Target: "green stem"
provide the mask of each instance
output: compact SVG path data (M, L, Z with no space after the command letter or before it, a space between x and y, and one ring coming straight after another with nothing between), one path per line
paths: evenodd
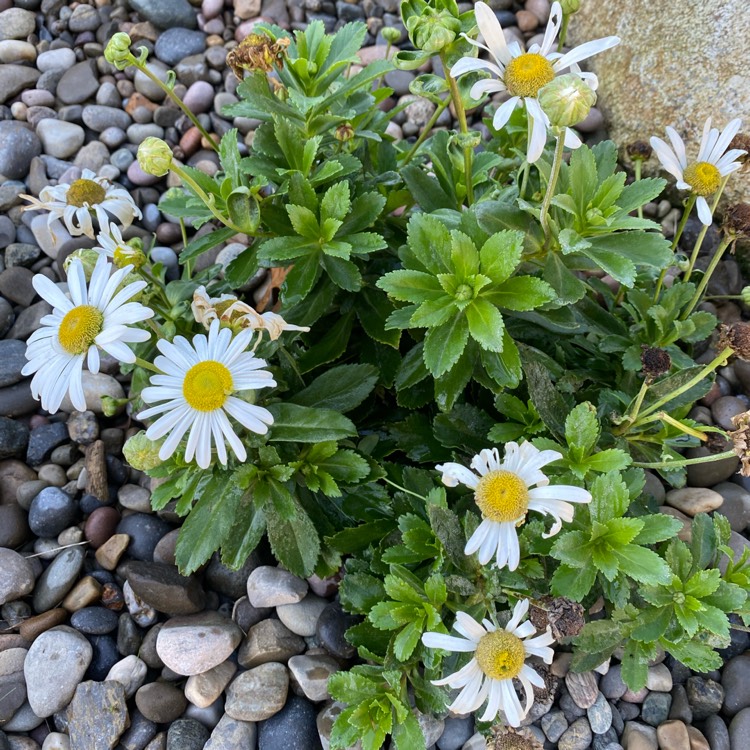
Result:
M226 226L234 230L239 234L244 234L244 231L233 223L216 209L213 201L193 178L186 172L172 162L170 169L181 178L180 179L188 185L204 203L206 206L217 219Z
M633 424L638 417L643 401L648 390L649 384L648 380L644 380L634 402L631 412L625 420L626 423Z
M672 252L674 253L687 221L698 197L692 194L685 205L684 211L675 233L671 247ZM658 279L655 292L653 299L655 303L658 301L663 282L669 267L662 270Z
M640 419L635 422L633 426L637 426L646 422L645 417L655 412L675 398L684 393L696 385L719 366L723 364L734 351L731 347L726 347L717 357L704 367L701 371L688 381L672 392L666 395L657 401L642 412Z
M570 17L569 13L564 14L560 32L558 39L557 52L562 52L565 42L567 34Z
M468 134L468 127L465 109L463 103L460 92L455 79L451 76L445 55L440 55L443 66L444 75L451 92L451 96L459 123L460 130L463 135ZM463 147L464 155L464 165L466 184L466 196L468 206L472 205L474 201L473 188L473 171L472 167L473 155L473 148L468 144Z
M641 158L634 161L634 181L638 182L641 180L642 162ZM643 208L640 204L637 209L637 214L639 219L643 219Z
M419 148L427 137L429 136L436 122L451 100L449 98L442 101L440 105L436 106L435 111L423 128L422 131L403 161L402 166L406 166L416 154Z
M564 142L564 132L560 132L557 137L553 163L548 184L542 204L540 214L540 222L544 232L546 245L549 239L548 214L554 192L559 175L561 166L563 160Z
M679 468L692 465L711 462L737 456L734 450L729 450L718 454L714 454L706 456L672 461L656 462L652 463L640 462L633 462L632 466L648 469L666 469Z
M694 269L699 252L710 225L703 225L699 234L692 252L688 269L682 281L688 282ZM716 194L713 202L711 206L711 214L714 215L720 199L729 178L728 174L723 179Z
M691 301L679 319L683 320L687 319L699 303L700 299L708 284L712 275L726 250L733 241L733 237L724 237L715 252L701 280Z
M418 498L425 502L427 502L425 497L407 489L403 487L392 481L386 477L383 477L383 481L392 486L400 491Z
M150 371L157 374L162 374L160 370L151 363L139 357L136 357L135 364L142 368Z
M136 65L145 75L162 89L192 122L196 126L213 150L218 152L218 148L214 140L201 124L197 117L187 108L179 97L174 93L174 91L150 71L146 65L139 65L136 60Z

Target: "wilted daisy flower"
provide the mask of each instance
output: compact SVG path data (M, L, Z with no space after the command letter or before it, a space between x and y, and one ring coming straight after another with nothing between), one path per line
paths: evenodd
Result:
M457 612L454 628L463 638L432 632L424 633L422 640L427 647L456 652L472 652L473 656L469 663L457 672L441 680L433 681L433 685L445 685L462 690L448 709L454 713L463 714L475 711L487 700L487 706L479 721L493 721L502 709L510 726L518 727L531 708L534 698L532 686L545 687L544 681L534 669L524 662L528 656L538 656L548 665L553 661L554 651L549 646L555 642L548 626L544 634L528 638L537 631L531 622L521 622L529 609L529 601L525 598L515 605L512 617L504 629L496 628L487 618L480 624L464 612ZM526 703L522 708L513 683L514 677L520 681L526 696Z
M45 210L49 212L48 224L58 218L62 220L72 236L85 235L93 239L95 234L91 216L96 216L100 230L104 230L110 223L110 214L115 216L124 227L129 226L135 218L141 218L142 214L127 191L110 183L107 179L99 177L91 170L84 169L81 178L70 184L60 184L54 187L48 186L42 189L38 199L28 195L21 196L31 203L25 210Z
M549 479L539 469L563 457L559 452L552 450L541 451L527 441L521 445L511 442L505 445L505 459L501 462L496 448L483 450L471 460L471 470L458 463L447 463L435 467L443 474L442 482L452 488L460 482L474 490L475 501L481 512L483 520L466 544L465 551L467 555L477 552L479 562L486 565L495 555L498 568L506 566L512 571L519 566L520 552L516 527L523 524L529 510L552 516L556 520L546 538L557 534L562 526L562 521L571 522L574 515L574 507L569 503L587 503L591 501L591 494L583 488L569 485L549 486Z
M255 331L267 331L271 340L277 340L285 330L290 330L307 332L309 327L297 326L286 322L282 316L272 312L258 313L255 309L243 302L233 295L224 294L217 298L210 298L204 286L200 286L195 290L191 306L196 322L203 325L208 329L213 321L218 319L221 325L230 327L236 330L247 329Z
M552 4L550 16L541 45L534 44L524 53L517 41L508 46L501 25L491 8L482 1L475 4L476 20L485 45L466 37L469 42L488 52L494 61L487 61L472 57L460 58L449 73L455 78L471 71L488 70L495 78L479 81L472 86L471 97L478 100L485 94L507 91L511 97L496 110L492 125L499 130L507 123L515 107L524 104L531 122L531 137L528 146L527 160L532 163L540 157L546 144L549 121L537 100L537 93L558 74L568 69L584 80L593 91L598 87L598 80L594 74L581 72L578 63L618 44L621 40L615 36L588 42L563 54L553 51L563 18L562 10L558 1ZM582 141L568 128L564 144L570 148L578 148Z
M127 344L147 341L150 333L130 326L154 316L153 311L138 303L129 301L147 285L144 281L136 281L119 290L123 281L133 268L127 267L116 271L110 276L111 267L105 256L99 256L87 289L83 265L79 259L74 260L67 269L70 299L49 279L41 274L36 274L31 282L39 295L53 306L53 312L41 318L41 327L32 334L28 340L26 355L28 362L22 370L23 375L35 374L31 383L31 391L35 398L40 398L42 406L47 412L56 413L67 391L76 410L85 411L87 406L82 386L82 368L85 359L90 372L98 373L100 364L99 347L123 363L135 363L135 356Z
M218 320L212 323L207 336L198 333L191 342L179 335L171 342L160 340L157 345L163 356L157 356L153 364L165 374L151 375L150 386L142 391L141 397L145 403L164 402L140 412L138 419L147 419L162 414L145 432L150 440L159 440L167 436L159 452L159 458L166 460L174 453L186 432L190 430L185 451L185 461L192 461L194 456L200 468L209 468L213 445L221 463L227 464L226 440L240 461L247 459L246 450L229 421L227 414L253 433L265 434L274 419L269 411L237 397L237 393L276 385L271 373L262 369L267 363L246 350L254 332L245 329L233 337L230 329L220 328Z
M666 131L673 147L658 137L651 137L650 142L663 168L677 179L676 187L681 190L690 190L697 198L696 206L699 218L704 225L710 225L712 221L712 214L706 198L714 194L719 188L723 178L742 167L740 159L746 152L740 149L726 150L741 127L741 122L739 118L733 120L721 131L711 127L711 117L705 121L701 143L696 160L688 162L684 141L672 126L667 126Z

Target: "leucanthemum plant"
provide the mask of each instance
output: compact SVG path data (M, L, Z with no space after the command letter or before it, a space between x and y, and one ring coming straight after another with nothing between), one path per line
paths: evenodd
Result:
M138 280L123 284L132 267L114 270L103 255L98 260L87 286L82 262L76 259L69 265L67 281L69 297L45 275L37 274L32 281L34 288L41 297L53 306L53 312L41 318L41 327L29 337L26 353L27 362L22 371L24 375L34 374L31 384L32 395L41 400L42 407L50 413L57 412L67 392L75 409L82 411L87 409L82 380L83 364L93 373L98 373L100 364L100 349L123 363L132 364L137 359L129 345L149 340L150 333L134 326L153 317L152 310L133 300L146 286L146 282Z
M482 515L482 522L467 542L464 552L468 555L476 553L480 563L487 564L494 557L499 568L507 566L510 571L516 570L521 559L517 530L525 521L528 513L532 511L551 516L554 520L551 530L541 536L547 538L559 533L563 522L572 522L575 509L571 503L589 503L592 496L585 488L569 485L550 485L547 477L540 469L562 458L562 454L552 450L540 451L527 441L520 445L512 442L506 445L504 460L500 460L497 448L483 450L472 458L471 469L457 463L445 463L436 467L442 475L442 483L452 488L461 483L473 490L475 502Z
M296 576L340 579L339 602L356 622L345 635L361 662L330 677L329 692L342 706L329 737L330 748L427 750L418 714L476 713L477 727L495 745L529 720L534 694L550 705L558 683L547 667L557 643L572 652L571 670L604 670L617 660L629 689L645 686L650 662L664 652L701 674L719 667L737 617L749 626L750 557L731 558L730 524L717 512L692 519L689 542L682 522L660 511L650 495L686 484L690 466L715 460L748 466L746 424L738 422L732 449L720 430L687 417L731 357L750 358L750 325L739 322L715 335L719 319L701 303L719 261L748 233L750 207L734 205L725 214L721 238L702 275L691 277L707 224L693 246L688 269L674 255L689 212L702 197L712 212L744 149L734 121L720 132L709 125L695 165L677 153L664 157L679 185L690 192L683 221L670 239L642 208L659 199L667 181L646 176L649 146L630 144L638 159L633 176L620 169L614 142L586 146L572 131L595 104L597 79L578 65L619 43L613 36L564 50L565 31L579 0L555 3L539 46L508 45L496 17L485 3L458 7L456 0L404 0L399 7L412 48L362 66L365 24L346 24L330 36L317 21L294 33L260 23L230 62L238 78L236 101L221 114L260 123L243 147L236 128L216 136L178 99L172 78L152 79L199 130L221 167L212 176L181 162L168 139L146 138L137 149L141 169L173 184L158 204L164 216L180 221L179 269L166 269L149 255L150 238L131 223L139 214L129 196L90 172L71 185L48 189L32 204L98 242L63 259L71 295L39 275L34 288L56 308L28 343L33 390L52 411L68 389L79 409L82 367L96 371L100 348L117 357L129 382L128 398L103 400L105 418L143 424L122 449L127 462L153 480L151 505L183 519L174 558L184 575L200 569L215 555L234 569L259 545ZM417 71L410 90L435 108L424 128L410 141L394 138L385 76L396 67ZM120 70L136 68L148 77L147 52L120 31L106 44L105 59ZM506 95L487 138L466 114L489 94ZM434 128L445 111L456 113L457 129Z
M530 163L536 162L542 154L548 137L549 118L538 101L539 92L558 75L568 70L580 78L594 91L599 86L595 74L580 71L578 63L619 44L620 38L613 36L585 43L564 54L556 50L557 38L564 18L559 1L552 4L550 16L541 45L533 44L525 52L517 42L507 44L503 30L493 10L485 2L477 2L475 6L476 22L484 43L465 37L471 44L488 53L493 60L485 60L474 57L463 57L452 66L450 72L454 78L476 71L487 71L494 77L473 83L470 94L473 99L481 99L484 95L505 92L510 97L498 107L493 117L493 127L498 131L506 125L516 107L525 106L529 120L529 137L527 159ZM565 146L578 149L582 140L568 127L565 133Z
M481 624L464 612L457 612L453 628L463 637L457 637L435 632L426 632L421 639L427 647L452 652L473 654L471 660L457 672L442 679L431 681L435 685L461 689L459 693L448 709L457 714L465 714L477 711L486 701L486 707L478 720L493 722L502 711L510 727L519 727L534 702L533 687L545 688L545 680L525 661L530 657L537 657L547 664L552 664L554 652L550 646L555 642L548 626L545 633L537 635L533 623L524 620L529 608L529 599L518 600L506 626L502 628L484 618ZM525 694L525 704L521 705L513 683L517 678Z
M95 235L94 218L101 232L105 231L114 215L123 227L128 227L136 219L140 219L142 215L129 193L124 189L97 175L89 169L83 169L81 177L70 184L60 184L53 187L46 187L41 190L38 198L28 195L21 195L31 205L25 206L26 210L43 210L48 212L48 223L52 223L55 219L61 219L71 236L85 235L93 239Z
M183 456L188 463L194 459L201 469L209 468L214 448L220 462L226 466L228 458L226 446L230 446L239 461L247 459L246 449L229 421L229 415L247 429L258 434L265 434L274 417L268 410L240 398L243 393L277 385L270 372L264 369L266 362L247 350L253 335L252 330L240 331L235 337L216 320L209 326L208 335L196 334L191 343L179 335L171 342L158 340L157 347L161 353L153 364L162 374L151 375L150 384L140 395L146 403L162 402L141 412L137 417L145 421L159 415L145 433L150 440L165 439L159 451L159 459L166 460L176 451L184 435L189 432Z
M706 199L715 195L722 187L722 183L728 176L742 168L741 158L748 152L741 149L728 147L741 128L741 120L737 118L728 123L723 130L712 127L712 118L706 120L697 156L694 160L689 160L684 142L678 132L671 125L665 129L671 143L671 147L662 139L654 136L649 140L663 168L675 178L678 190L689 190L696 204L698 216L704 225L710 225L714 214Z

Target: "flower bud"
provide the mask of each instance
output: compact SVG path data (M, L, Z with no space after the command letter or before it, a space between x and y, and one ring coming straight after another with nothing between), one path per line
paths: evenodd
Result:
M122 244L118 244L114 252L114 264L119 268L123 268L127 266L132 266L134 270L141 268L147 261L146 256L133 240Z
M626 146L626 153L632 161L646 161L651 157L653 150L651 146L646 141L638 140L631 143Z
M155 137L147 137L140 145L137 152L137 158L139 166L144 172L158 177L162 177L168 173L170 169L173 157L172 151L166 142L159 138Z
M563 14L567 16L576 13L580 8L581 4L581 0L559 0Z
M744 304L750 306L750 286L745 286L741 291L740 295Z
M572 74L567 74L558 77L539 90L538 101L549 118L551 125L560 128L570 127L585 119L596 100L596 94L586 83L577 76Z
M354 129L350 123L346 122L338 126L334 132L334 136L337 140L341 142L345 142L351 140L354 136Z
M104 416L109 417L115 416L121 412L125 406L129 403L130 399L126 398L116 398L102 394L101 398L102 412Z
M734 350L734 354L741 359L746 361L750 361L750 323L740 321L727 325L722 325L720 329L718 348L722 350L728 347Z
M401 32L399 29L392 27L383 27L380 32L383 38L387 43L392 45L397 43L401 37Z
M159 457L158 453L161 446L161 441L154 441L146 437L146 432L142 430L128 439L123 447L123 454L129 465L135 469L141 471L147 471L155 468L163 462Z
M119 70L123 70L134 63L135 59L130 50L132 42L128 34L121 32L113 34L104 51L104 56L107 61Z
M461 30L461 22L447 11L442 11L436 14L410 17L407 21L407 29L415 47L431 54L438 54L446 47L453 43Z
M63 267L67 275L70 265L75 261L79 261L83 267L84 275L87 281L90 281L93 270L101 254L93 249L78 249L67 256L63 263Z

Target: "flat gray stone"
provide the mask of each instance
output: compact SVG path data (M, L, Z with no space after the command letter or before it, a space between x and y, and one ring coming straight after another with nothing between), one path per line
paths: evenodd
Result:
M33 131L16 121L0 121L0 174L9 179L23 179L27 176L32 159L42 153L41 141ZM19 68L23 71L28 71L33 69L10 65L0 65L0 105L17 92L33 85L35 80L34 76L29 77L26 73L19 74L19 85L13 94L5 93L11 89L6 89L16 72L7 70ZM6 74L9 78L5 79Z
M125 730L129 720L124 688L121 683L114 681L97 682L87 681L78 685L73 698L66 711L71 748L86 748L92 750L112 750Z
M27 559L13 550L5 548L0 548L0 605L16 600L29 594L33 590L35 579L33 567Z
M226 712L214 729L203 750L238 750L238 748L255 748L256 744L257 729L255 723L233 719Z
M45 718L65 708L70 702L92 659L93 649L84 636L68 626L58 626L39 635L32 644L26 657L24 668L29 703L35 715Z
M271 662L239 674L226 690L225 712L232 718L243 721L262 721L269 718L282 709L287 699L289 679L286 667L281 663Z

